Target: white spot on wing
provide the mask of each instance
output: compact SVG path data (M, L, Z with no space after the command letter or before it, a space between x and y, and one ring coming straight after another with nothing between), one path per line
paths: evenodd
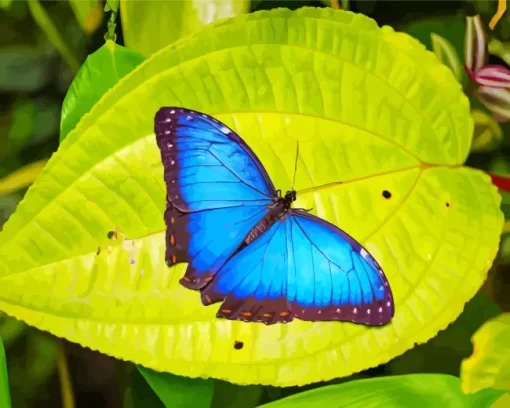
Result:
M360 254L365 260L368 256L368 255L367 251L363 248L362 249L361 247Z
M228 128L224 126L219 130L223 133L227 135L231 133L230 129L228 129Z

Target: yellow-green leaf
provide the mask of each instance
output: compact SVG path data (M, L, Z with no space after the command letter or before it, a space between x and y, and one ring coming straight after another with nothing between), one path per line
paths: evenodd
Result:
M341 377L380 364L433 337L459 315L467 301L478 291L496 254L503 221L498 193L486 173L462 166L469 152L473 128L468 101L452 73L417 41L361 15L329 9L304 8L293 12L285 9L259 12L216 24L153 55L107 92L65 139L0 235L0 309L37 327L112 356L158 370L191 377L211 377L239 384L255 383L288 386ZM183 106L211 114L235 129L258 155L278 189L291 188L297 140L302 158L296 176L297 207L313 208L313 213L341 227L365 246L382 265L394 293L396 312L391 323L378 329L347 323L294 321L290 324L269 326L216 319L217 306L203 307L199 294L178 285L186 265L167 268L164 261L165 242L163 214L166 204L161 161L153 130L154 113L162 106ZM126 239L108 240L107 233L118 227ZM233 348L236 341L245 343L241 350Z
M503 395L498 399L497 399L491 407L492 408L508 408L506 407L510 406L510 393L507 393Z
M120 0L120 6L124 40L127 47L134 49L148 56L182 37L192 33L215 21L225 18L237 16L249 11L250 0L210 0L206 1L190 0L157 1L155 2Z
M510 313L505 313L486 322L475 334L472 339L474 349L473 354L462 362L461 371L462 388L465 393L473 393L485 388L492 388L510 391Z
M83 30L88 34L93 33L100 25L104 16L103 9L102 0L70 0L70 4L78 22Z
M27 187L31 185L38 176L43 169L46 164L46 160L42 160L37 162L27 165L15 171L4 178L0 179L0 195L6 195L12 192L14 192Z
M488 151L494 150L501 142L503 138L503 134L501 128L491 115L481 110L472 110L471 115L474 122L474 130L473 141L471 147L471 152Z

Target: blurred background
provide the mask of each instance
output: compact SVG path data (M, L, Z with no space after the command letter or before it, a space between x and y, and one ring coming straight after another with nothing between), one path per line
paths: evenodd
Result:
M104 44L111 13L103 11L107 3L101 0L51 1L17 0L0 0L0 228L15 209L27 189L59 144L60 114L62 103L71 82L86 58ZM152 399L150 390L132 365L55 338L0 313L0 334L6 349L13 408L62 406L61 384L69 379L75 396L77 407L137 407L133 391ZM243 2L249 11L285 7L293 9L305 6L348 8L372 17L381 25L389 25L413 35L432 50L431 34L435 33L448 41L463 60L466 16L480 14L486 24L496 11L496 1L398 1L376 0L350 1L300 1L255 0ZM510 310L510 296L503 296L510 291L510 241L506 233L502 242L502 248L485 287L468 305L465 312L451 327L429 343L418 347L387 364L357 375L357 377L416 372L439 372L458 374L459 361L471 353L470 336L483 321L497 314L499 309ZM494 112L475 96L466 74L461 68L459 80L463 83L477 116L473 151L468 161L471 166L505 175L510 174L510 125L507 118L494 117ZM490 63L508 67L510 60L510 13L507 14L490 34ZM267 401L297 392L297 387L284 390L267 387L258 391L262 401ZM117 44L124 45L122 0L114 28ZM137 7L154 7L155 3L165 2L174 7L178 17L180 0L137 0ZM229 7L234 0L213 0L210 7ZM168 44L178 39L180 34L170 30L168 37L162 40ZM510 215L510 197L505 193L503 205L508 219ZM215 401L216 406L227 407L223 401ZM119 1L114 1L109 7L117 9ZM189 2L204 3L208 1L184 0ZM193 32L195 26L181 32Z

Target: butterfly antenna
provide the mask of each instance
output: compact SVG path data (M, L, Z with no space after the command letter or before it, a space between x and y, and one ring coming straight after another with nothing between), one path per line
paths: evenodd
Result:
M296 180L297 168L299 153L299 141L297 141L296 154L295 161L294 174L293 179L292 186L291 190L294 191L295 182Z

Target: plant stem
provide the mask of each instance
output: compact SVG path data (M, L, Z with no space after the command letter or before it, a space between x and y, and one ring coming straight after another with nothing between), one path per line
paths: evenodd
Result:
M62 408L75 408L75 404L70 374L69 372L65 350L64 344L64 340L59 340L59 350L57 362L57 366L59 377L61 390L62 404Z

